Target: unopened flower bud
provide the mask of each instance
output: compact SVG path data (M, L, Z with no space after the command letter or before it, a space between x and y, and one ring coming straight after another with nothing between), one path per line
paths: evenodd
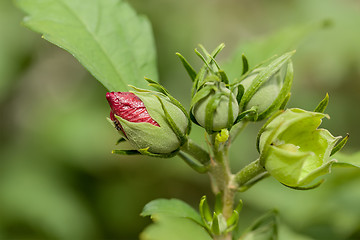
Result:
M110 92L106 94L106 96L111 108L110 118L113 122L115 127L123 137L131 143L136 150L145 149L152 153L157 153L161 154L166 153L170 153L180 148L181 142L178 135L180 133L175 133L165 114L163 107L164 107L181 133L185 135L188 128L188 119L181 109L170 101L168 97L158 92L150 91L144 91L142 92Z
M225 128L230 128L235 121L237 117L239 112L239 108L238 103L234 94L227 88L223 82L210 81L205 84L202 89L197 92L193 98L192 106L191 112L196 121L199 125L203 127L209 132L215 131L219 131Z
M335 161L329 158L336 143L340 137L335 137L327 130L317 128L321 123L321 119L328 116L326 114L315 112L311 112L299 109L288 109L277 116L264 127L260 133L259 140L259 144L260 158L261 162L267 171L280 182L288 186L295 187L300 187L308 184L317 177L330 172L331 166Z
M283 83L283 78L281 73L277 71L277 73L270 77L257 91L252 97L246 105L245 110L247 110L256 105L258 113L264 112L274 101L278 95L282 87ZM251 74L240 83L244 86L245 93L249 88L254 79L258 76L259 72L261 72L262 68L259 68L250 73Z
M255 109L256 113L248 116L247 119L251 121L256 121L264 119L270 116L282 106L288 100L293 78L293 70L291 61L289 59L294 52L284 54L284 55L276 59L266 67L257 68L248 74L247 77L240 82L243 86L245 91L242 99L240 103L241 112L246 111L251 109Z

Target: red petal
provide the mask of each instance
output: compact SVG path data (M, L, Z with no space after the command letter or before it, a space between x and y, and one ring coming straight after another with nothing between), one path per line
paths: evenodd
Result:
M147 111L145 106L141 99L133 93L127 92L107 92L106 97L112 110L112 113L128 121L133 122L147 122L155 126L160 126L154 119L153 120ZM113 117L116 119L115 117L110 115L111 119Z

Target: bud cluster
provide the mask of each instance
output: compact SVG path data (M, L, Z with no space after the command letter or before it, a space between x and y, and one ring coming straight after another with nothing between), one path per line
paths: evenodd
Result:
M230 83L226 74L215 60L216 55L221 51L224 45L221 45L210 54L201 46L206 57L196 51L204 63L203 67L197 73L184 58L179 53L178 55L193 81L192 100L190 110L190 116L193 122L205 128L208 133L216 132L226 128L229 130L236 124L242 120L251 121L258 121L269 117L275 112L285 106L290 96L290 90L293 78L293 73L292 64L290 59L294 52L287 53L275 59L268 64L265 63L258 65L253 69L248 69L247 57L243 56L243 72L239 79L235 79Z
M258 164L261 168L259 172L266 171L284 185L294 188L300 188L311 183L315 178L326 173L330 172L331 166L337 162L329 157L342 148L347 141L347 137L336 145L340 137L335 137L328 131L324 129L318 129L322 118L329 117L324 112L328 102L328 95L315 110L311 112L295 108L284 110L290 95L290 91L293 79L293 69L291 58L295 51L287 53L249 69L248 60L243 55L243 70L238 79L229 80L226 74L215 60L216 55L224 48L223 43L210 54L201 46L203 54L194 50L204 63L197 73L181 54L177 53L180 59L193 82L191 103L189 113L184 108L181 104L168 93L166 89L156 82L146 79L157 91L146 90L133 87L135 91L129 92L109 92L106 96L111 108L110 120L121 136L133 146L133 150L114 150L115 153L126 154L142 154L159 157L171 157L177 154L196 170L200 172L208 172L209 153L200 147L194 145L187 137L190 132L191 121L205 129L208 134L214 136L212 146L215 151L225 146L232 135L232 128L241 121L248 122L254 122L269 118L258 134L257 147L260 154ZM225 223L223 217L220 213L210 217L208 213L203 216L208 228L222 234L232 227L233 222ZM186 156L184 152L200 159L200 165Z

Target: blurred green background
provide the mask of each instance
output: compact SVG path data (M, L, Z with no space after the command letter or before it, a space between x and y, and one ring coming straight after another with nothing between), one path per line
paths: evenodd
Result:
M106 90L68 53L41 39L39 35L21 26L23 15L10 0L0 0L0 239L137 239L140 232L151 220L139 216L143 206L154 198L179 198L196 207L202 195L207 194L212 199L208 176L197 174L178 158L168 159L113 156L110 151L116 147L117 134L106 120L109 110L105 97ZM152 23L158 52L158 62L160 78L169 91L185 105L189 107L191 82L174 52L180 52L198 68L201 63L192 50L200 43L210 50L223 41L227 46L218 58L229 70L229 76L236 65L229 61L235 52L248 54L250 64L255 64L274 54L296 46L297 52L294 58L295 78L289 106L312 110L328 91L330 98L330 104L327 110L332 120L325 120L322 126L328 128L335 136L350 133L350 140L342 153L359 158L360 129L359 125L360 111L360 2L356 0L204 0L192 1L158 0L154 1L138 0L128 0L139 13L147 15ZM280 230L281 239L360 239L360 172L356 169L334 169L332 174L326 177L327 181L318 189L303 192L288 189L270 178L265 180L239 196L244 200L244 209L241 215L241 224L245 228L258 216L274 208L279 209L282 226ZM255 139L259 124L250 126L235 143L231 153L233 169L237 169L256 158ZM192 137L202 144L204 134L201 129L194 127Z

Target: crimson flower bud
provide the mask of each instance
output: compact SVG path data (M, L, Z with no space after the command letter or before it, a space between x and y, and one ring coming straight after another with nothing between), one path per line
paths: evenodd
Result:
M159 154L170 153L180 148L181 143L178 133L174 132L172 125L176 125L180 132L185 135L188 127L188 120L186 116L179 107L172 103L168 97L158 92L150 91L142 92L109 92L105 95L111 107L110 118L116 128L123 137L127 140L138 150L147 149L148 152ZM172 124L167 120L166 114L172 115ZM165 107L167 113L163 112Z
M139 97L137 97L134 93L128 92L109 92L105 95L111 107L110 118L114 123L117 129L122 131L126 135L122 128L120 123L115 116L116 115L128 121L133 122L147 122L155 126L160 126L154 119L153 120L147 111L144 104Z

